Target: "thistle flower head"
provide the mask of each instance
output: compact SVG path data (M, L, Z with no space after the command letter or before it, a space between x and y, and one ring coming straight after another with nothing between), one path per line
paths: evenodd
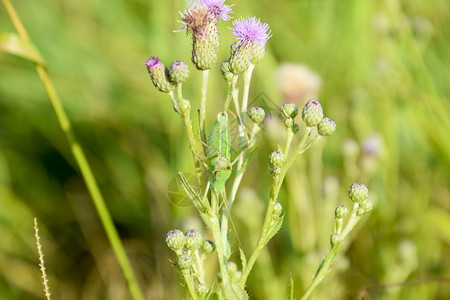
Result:
M190 7L183 13L180 12L182 20L180 23L185 27L181 30L185 30L188 32L192 32L197 35L203 36L206 32L208 25L216 21L212 14L208 13L208 5L200 3L195 3L191 3Z
M262 22L255 17L245 19L241 17L239 20L236 20L232 23L234 27L233 32L233 36L235 36L240 42L245 43L256 43L260 45L265 45L267 41L271 36L268 24Z
M230 19L229 13L230 15L231 11L231 6L224 4L225 0L199 0L195 1L191 1L190 6L194 6L200 4L206 5L208 9L208 12L214 16L217 20L221 20L225 21Z
M147 60L145 64L147 68L150 75L152 81L154 85L159 91L168 93L174 89L174 85L170 82L169 77L169 71L160 60L156 57L152 57Z

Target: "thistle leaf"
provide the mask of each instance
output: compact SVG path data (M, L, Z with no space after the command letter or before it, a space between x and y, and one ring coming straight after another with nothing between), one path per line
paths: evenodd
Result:
M274 235L279 231L281 227L283 222L284 216L281 216L276 222L272 224L270 229L269 230L268 234L265 240L266 245Z
M239 284L235 283L232 283L226 286L225 287L225 299L230 300L247 300L248 298L248 296L246 292Z

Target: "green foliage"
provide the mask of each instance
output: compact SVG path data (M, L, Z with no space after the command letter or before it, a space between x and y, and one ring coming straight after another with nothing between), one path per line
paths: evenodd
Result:
M319 144L290 170L280 195L285 213L284 225L257 262L246 286L252 299L287 299L290 271L297 299L306 287L329 246L334 210L346 197L348 185L357 181L366 182L375 205L366 223L350 236L334 263L335 269L315 291L316 299L335 299L365 297L381 299L446 299L450 293L450 286L435 278L450 278L449 217L450 181L449 100L450 3L444 0L428 1L275 1L240 1L233 7L236 15L256 14L271 26L273 36L269 41L263 62L255 69L250 94L250 104L262 91L278 106L289 97L273 77L282 62L305 63L322 77L321 102L338 126L322 150ZM176 224L188 228L198 220L184 221L196 208L173 205L168 199L166 187L179 170L192 172L192 161L180 122L166 96L153 88L143 64L148 56L157 53L163 61L190 60L191 41L182 33L169 33L180 28L175 11L185 6L183 1L158 1L130 2L114 1L15 1L16 8L48 67L77 135L85 148L141 284L153 299L182 299L186 291L179 287L179 276L168 261L170 254L164 244L164 234ZM0 52L0 231L2 235L0 246L0 299L43 299L36 249L34 245L32 220L35 215L40 221L40 233L52 294L55 299L128 299L127 289L71 156L32 64L18 57ZM248 215L249 209L262 215L271 179L267 171L267 159L274 137L268 129L237 196L245 201L236 202L232 212L244 249L254 248L261 219ZM213 69L207 99L223 99L226 91L218 70ZM192 71L183 96L196 104L201 76ZM0 9L0 32L15 32L5 12ZM231 44L233 39L225 23L219 25L223 45ZM209 121L223 108L223 103L209 101ZM356 144L356 153L347 152L348 137ZM222 45L218 55L224 59L230 50Z

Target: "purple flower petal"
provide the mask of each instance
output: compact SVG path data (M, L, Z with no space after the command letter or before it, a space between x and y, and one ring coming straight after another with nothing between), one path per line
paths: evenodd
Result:
M269 27L266 23L262 23L260 20L255 17L245 19L241 17L240 19L233 22L234 27L233 34L236 38L242 42L247 43L247 42L256 43L264 45L271 36L270 33Z
M223 20L225 21L230 19L229 13L231 13L231 6L227 5L224 4L225 0L196 0L198 1L193 1L189 3L190 7L192 7L199 4L203 4L207 6L208 7L208 11L213 14L216 18L218 20Z

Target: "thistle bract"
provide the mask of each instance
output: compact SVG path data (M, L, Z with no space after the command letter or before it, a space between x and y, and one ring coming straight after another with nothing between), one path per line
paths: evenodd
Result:
M168 69L164 65L157 57L154 57L147 59L146 63L145 63L149 73L152 81L154 85L159 91L168 93L174 89L174 85L170 82L169 73Z
M323 118L323 110L321 105L319 101L312 99L314 100L309 100L305 105L302 111L302 118L308 127L314 127L318 125Z
M284 162L285 158L285 154L284 156L283 152L277 151L273 151L269 156L269 161L272 166L277 167L281 167Z
M341 205L337 207L335 211L335 216L337 219L341 219L347 216L349 212L348 208L346 206L342 205Z
M186 239L185 236L182 231L178 230L170 230L166 235L166 243L168 247L174 251L178 251L182 249L184 247Z
M252 107L249 111L249 118L254 122L258 124L262 122L264 120L265 116L265 112L263 108L259 107Z
M188 250L195 250L199 248L202 244L203 240L202 234L198 230L194 229L189 229L191 230L186 231L185 235L186 239L185 248Z
M183 270L188 269L190 269L192 265L192 259L190 255L186 254L181 254L178 258L176 263L179 268Z
M172 63L169 69L169 74L170 80L174 83L183 83L188 78L189 74L189 69L187 65L187 64L180 60L179 60L172 62Z
M295 118L298 114L298 106L293 103L284 103L281 107L281 112L284 118Z
M205 240L202 245L202 249L206 254L210 254L211 253L215 250L215 246L214 242L213 242L209 240Z
M336 129L336 125L335 121L327 117L325 117L320 122L317 127L318 131L318 133L322 136L329 136L334 133Z
M368 197L368 188L362 183L354 183L350 186L349 191L349 198L353 201L359 203L360 203L367 199Z

